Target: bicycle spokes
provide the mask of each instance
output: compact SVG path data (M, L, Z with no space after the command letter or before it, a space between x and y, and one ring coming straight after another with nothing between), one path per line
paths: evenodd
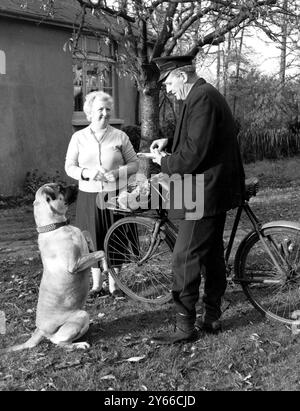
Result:
M148 223L141 219L124 219L125 221L118 223L117 227L109 234L106 245L106 252L109 266L112 269L112 273L121 289L131 297L140 301L158 303L162 303L169 300L172 281L171 262L171 257L172 253L167 243L161 239L159 234L154 234L155 228L155 224ZM117 271L114 271L114 267L121 268Z
M296 229L281 227L272 227L265 230L264 237L265 242L260 241L258 235L254 235L246 244L239 257L241 259L238 265L238 278L246 294L255 307L269 316L278 320L293 323L292 316L294 312L300 309L300 231ZM265 246L267 244L268 251Z

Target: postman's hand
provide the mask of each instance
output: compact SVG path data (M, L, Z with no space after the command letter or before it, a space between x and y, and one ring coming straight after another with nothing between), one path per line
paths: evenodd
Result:
M163 139L158 139L153 141L150 147L150 152L151 152L155 154L154 150L158 150L158 152L161 152L166 146L168 142L168 139L166 138L161 138Z

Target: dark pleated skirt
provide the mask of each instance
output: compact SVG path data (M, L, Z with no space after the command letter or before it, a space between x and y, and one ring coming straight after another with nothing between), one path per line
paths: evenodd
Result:
M104 240L108 230L112 224L123 217L122 215L115 214L110 210L104 208L101 200L105 194L91 193L79 191L77 201L75 225L82 230L85 230L89 232L92 238L96 250L104 250ZM138 237L133 226L128 233L122 232L122 229L118 234L118 246L119 250L111 250L109 257L111 266L121 266L126 260L125 256L128 255L128 246L131 249L138 250ZM98 267L97 263L94 267Z
M115 216L111 210L99 208L98 207L96 202L98 193L91 193L79 191L77 200L75 225L82 230L87 230L90 234L94 244L96 250L104 250L104 242L105 236L110 226L117 220L119 216Z

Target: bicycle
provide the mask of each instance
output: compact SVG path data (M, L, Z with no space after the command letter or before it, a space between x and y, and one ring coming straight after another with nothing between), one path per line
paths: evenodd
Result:
M225 259L228 277L241 286L245 294L254 307L265 316L291 325L300 315L300 224L292 221L274 221L262 224L254 213L249 204L250 198L256 195L258 188L258 178L246 179L246 200L237 209L228 244L225 250ZM104 249L111 274L122 291L134 300L154 304L162 304L170 301L172 281L171 262L172 251L176 240L177 228L168 218L166 210L161 208L154 211L143 210L135 211L114 209L124 217L112 225L107 233L104 244ZM245 212L253 228L242 240L237 249L233 264L234 276L229 260L242 213Z

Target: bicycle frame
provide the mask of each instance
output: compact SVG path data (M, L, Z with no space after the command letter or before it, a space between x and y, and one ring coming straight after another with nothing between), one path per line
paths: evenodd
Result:
M297 284L300 277L299 268L299 257L300 223L281 220L264 223L259 220L249 205L249 199L256 195L258 182L251 180L246 187L245 201L233 211L233 221L229 235L226 239L227 246L224 251L224 256L227 274L227 280L240 285L254 307L271 318L288 323L293 322L294 314L299 311L299 288ZM121 214L125 217L124 222L118 221L110 228L105 241L105 252L109 253L109 247L114 250L116 239L120 238L128 232L136 233L140 242L136 243L132 236L128 236L128 241L133 241L127 246L127 242L124 243L124 253L128 252L131 277L124 271L123 277L115 276L124 292L138 301L158 303L169 301L170 282L169 269L171 257L178 235L178 225L168 218L167 210L160 203L158 209L147 210L140 208L136 210L112 208L114 212ZM243 211L249 219L247 234L237 241L237 234ZM162 272L162 279L154 269L152 274L152 268L157 268L155 261L168 264L168 273ZM148 290L148 275L153 288ZM276 300L276 306L273 302L273 293ZM135 284L135 275L139 275ZM290 293L295 289L296 295ZM143 282L139 279L142 275ZM236 251L236 243L239 243Z
M177 228L168 218L166 209L160 208L156 210L157 216L153 217L141 215L142 217L150 220L151 221L155 221L153 233L148 251L139 263L141 264L149 258L156 250L161 240L165 240L170 242L169 247L173 248L175 244L178 232ZM253 232L256 232L265 249L279 272L285 274L282 268L278 263L277 259L274 257L274 253L271 249L262 232L263 226L250 207L247 199L243 204L238 207L227 247L225 253L225 262L227 267L229 267L229 259L232 249L234 241L240 221L243 210L248 217L253 227ZM279 259L285 262L285 261L279 253L275 244L273 244ZM119 213L127 215L129 210L118 209ZM132 211L133 216L140 215L140 212ZM118 210L113 208L115 212ZM141 213L144 214L146 210Z
M178 232L177 227L168 219L166 211L162 209L157 210L158 217L148 218L151 221L155 220L154 227L150 245L148 250L144 257L140 260L138 264L141 264L149 258L155 251L159 245L161 240L165 240L166 242L170 241L169 247L173 249L176 241L176 237ZM147 217L142 216L146 219Z
M246 213L253 227L253 232L256 232L259 237L261 242L277 269L281 274L285 273L274 256L274 251L272 251L262 232L262 224L252 210L247 201L245 201L242 205L238 207L227 247L225 253L225 262L227 267L232 249L234 241L243 211ZM172 247L175 244L178 231L177 227L169 220L165 211L160 209L161 210L157 210L158 216L155 222L152 241L148 251L141 263L150 257L157 247L161 239L165 240L170 239ZM276 253L283 262L286 262L279 253L275 244L273 244Z
M253 231L256 232L265 249L276 267L281 274L285 274L283 270L274 256L274 254L270 248L269 245L262 234L262 230L263 226L254 213L247 202L244 202L244 204L238 207L238 208L231 233L228 245L226 249L225 256L225 261L227 266L232 248L233 244L241 217L243 210L245 211L253 227ZM276 251L277 251L276 245L273 244Z
M139 215L143 218L148 220L154 222L154 227L150 245L148 251L140 262L141 264L151 256L155 251L161 240L170 240L170 245L174 247L176 241L176 237L178 233L178 229L168 218L166 210L159 208L161 209L156 210L157 216L154 217L145 215L147 211L143 211L142 214L135 212L130 213L135 216ZM243 210L245 211L248 217L252 224L255 231L261 236L260 232L261 228L261 224L251 209L248 203L244 203L244 204L238 207L234 222L225 254L225 261L227 265L229 260L232 249L233 244L236 234ZM120 214L128 214L128 212L121 211ZM269 247L266 245L267 249Z
M228 244L226 250L225 254L225 258L226 264L229 260L229 259L232 249L233 244L236 234L241 217L243 210L245 211L255 231L260 235L260 231L262 226L260 222L252 210L247 202L244 203L244 204L238 207L233 226L231 232Z

